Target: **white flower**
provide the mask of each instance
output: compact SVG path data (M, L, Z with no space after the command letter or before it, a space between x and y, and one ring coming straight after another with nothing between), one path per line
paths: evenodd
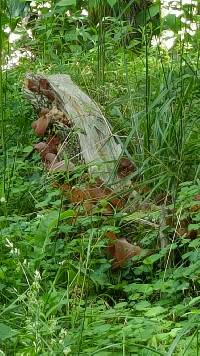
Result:
M63 350L63 354L66 356L70 353L71 353L71 348L69 346L67 347Z
M59 262L59 265L64 265L66 260L62 260L64 261Z
M13 249L13 243L8 240L8 238L6 238L6 242L5 246L10 248Z
M81 15L86 16L88 16L88 11L85 9L83 9L81 13Z
M35 270L35 272L34 276L36 281L41 280L41 276L39 271L37 270Z
M191 22L190 27L192 31L196 31L198 27L197 24L198 23L192 23Z
M5 246L9 248L10 248L10 252L9 253L14 256L19 256L20 254L20 253L19 249L15 248L13 243L9 240L7 239L9 238L6 238L6 242Z
M13 33L12 31L9 35L9 43L13 43L19 40L21 40L19 39L23 36L22 35Z

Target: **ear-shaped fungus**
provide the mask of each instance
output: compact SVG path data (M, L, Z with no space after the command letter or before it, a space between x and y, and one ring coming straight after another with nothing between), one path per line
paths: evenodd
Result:
M32 123L32 127L37 135L40 136L44 136L47 129L49 125L50 121L50 117L46 114L45 114L41 116L40 116L38 120L37 120Z
M113 269L117 269L122 267L127 261L131 259L131 257L140 255L142 249L138 246L130 244L125 238L122 238L118 239L116 235L112 232L108 232L107 231L106 236L109 240L109 244L107 248L108 255L113 258L112 267Z

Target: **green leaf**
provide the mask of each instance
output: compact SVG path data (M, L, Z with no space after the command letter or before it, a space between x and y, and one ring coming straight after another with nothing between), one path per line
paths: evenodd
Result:
M164 314L162 313L166 312L166 309L160 306L155 306L157 307L153 307L145 313L145 316L150 317L154 317L160 314Z
M153 289L151 285L149 284L143 284L145 283L141 284L134 283L130 284L124 287L124 291L128 293L133 293L137 292L148 295L152 293L153 291Z
M27 146L23 148L22 152L27 153L29 153L33 151L33 146Z
M60 1L55 5L60 7L69 6L76 6L76 0L62 0Z
M66 211L65 211L60 214L59 221L63 221L64 220L75 216L76 214L74 210L70 209Z
M192 306L200 302L200 296L194 298L187 304L190 306Z
M166 16L164 20L164 25L165 29L169 29L169 28L175 32L177 32L181 27L181 19L176 17L177 16L173 15L170 14Z
M151 304L147 301L142 301L140 302L135 305L135 309L139 311L141 311L145 310L151 306Z
M189 243L189 247L195 248L200 246L200 238L198 238L194 240Z
M198 230L200 228L200 224L189 224L188 226L188 230L189 232L194 230Z
M147 21L154 17L158 14L160 13L160 3L156 3L152 5L148 8L147 12L148 16L147 17Z
M59 218L59 212L54 210L53 210L42 216L37 232L37 234L38 238L43 239L48 236L48 235L51 231L53 227L57 224L58 224Z
M136 21L138 25L143 26L145 25L145 20L147 24L148 20L149 21L158 14L159 14L160 10L160 4L158 3L156 3L152 5L146 10L146 14L145 15L145 10L140 11L136 17Z
M2 341L6 339L14 336L17 332L13 330L8 326L6 324L0 323L0 340Z
M78 33L72 32L73 33L69 33L64 36L65 40L68 41L77 41L78 37Z
M7 0L6 4L9 14L11 18L15 18L20 16L21 17L25 16L28 10L28 6L29 6L27 1L25 0L17 1L19 0Z
M145 257L144 264L149 265L151 265L162 257L160 254L156 254L149 256L146 258Z
M107 0L107 2L111 7L115 7L114 6L117 2L117 0Z
M73 54L74 53L81 53L82 51L82 47L78 45L70 45L69 47Z

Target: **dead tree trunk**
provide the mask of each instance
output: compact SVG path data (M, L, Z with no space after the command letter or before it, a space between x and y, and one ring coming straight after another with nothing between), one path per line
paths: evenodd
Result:
M70 76L60 74L47 76L31 74L27 74L26 78L25 89L26 96L39 111L39 119L34 122L32 126L38 136L49 136L57 139L57 152L49 150L52 141L41 142L36 145L36 149L44 154L46 149L46 155L43 160L50 171L61 169L73 169L73 166L79 163L85 163L88 167L88 171L93 175L99 178L106 184L117 186L121 188L121 179L126 177L124 184L126 185L130 183L129 174L134 171L134 164L124 155L122 143L118 137L112 133L111 127L96 103L87 95L71 80Z

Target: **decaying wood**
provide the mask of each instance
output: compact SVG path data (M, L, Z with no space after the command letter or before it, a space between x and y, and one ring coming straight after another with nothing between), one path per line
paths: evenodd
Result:
M27 74L26 79L25 92L27 96L40 111L40 117L32 126L38 136L44 136L50 124L54 125L62 138L62 153L64 152L72 163L83 162L89 165L89 169L90 173L95 174L105 183L111 184L114 182L120 182L122 178L126 177L135 170L134 164L127 158L122 157L123 149L121 140L112 134L111 127L96 103L87 95L71 80L70 76L60 74L47 76L31 74ZM74 140L69 141L74 135ZM126 179L126 183L131 180ZM58 162L61 159L57 158Z

